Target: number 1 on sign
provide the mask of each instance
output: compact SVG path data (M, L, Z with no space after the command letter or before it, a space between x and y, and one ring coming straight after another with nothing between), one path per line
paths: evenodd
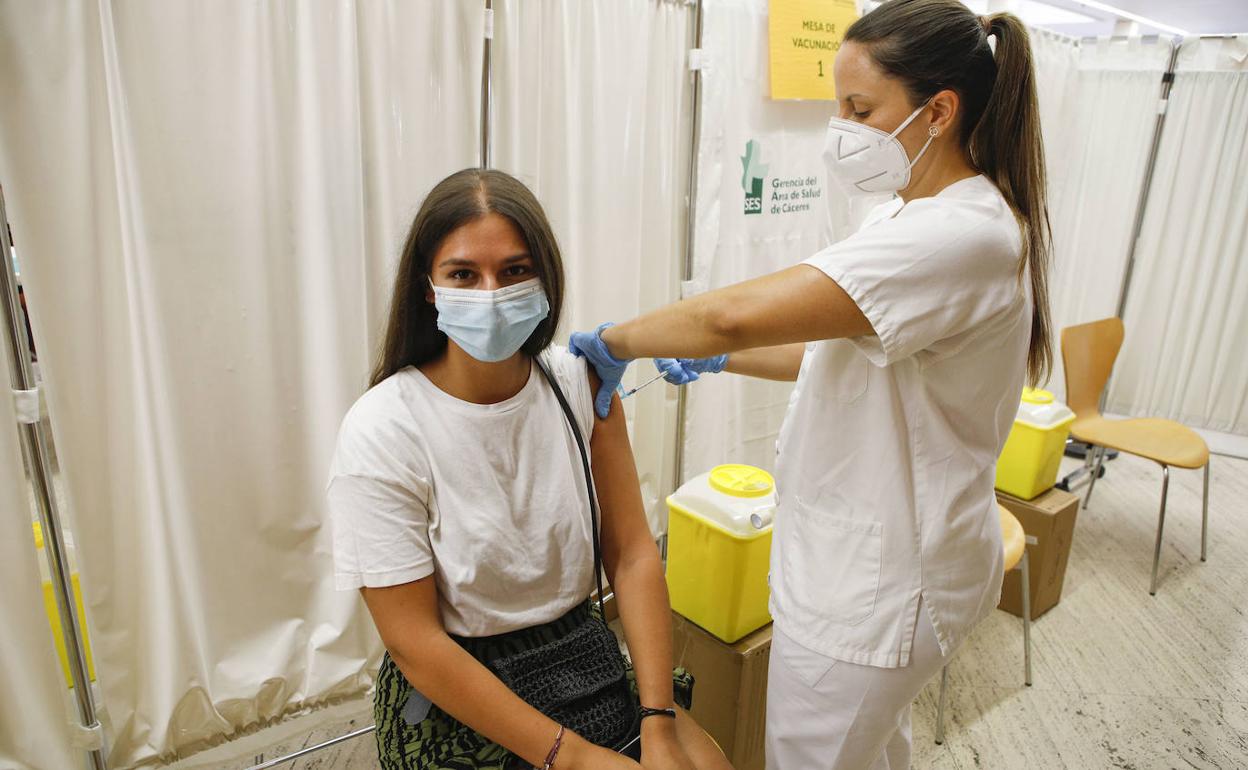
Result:
M818 77L823 77L823 71L822 60L818 60Z

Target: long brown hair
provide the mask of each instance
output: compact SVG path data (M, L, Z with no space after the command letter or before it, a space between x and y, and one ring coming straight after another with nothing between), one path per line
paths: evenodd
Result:
M960 139L973 166L993 181L1015 214L1023 241L1018 276L1030 273L1033 307L1027 367L1028 380L1033 385L1047 380L1053 359L1050 324L1048 273L1051 257L1051 232L1047 202L1047 181L1031 49L1026 28L1017 17L1006 12L979 18L958 0L890 0L850 25L845 39L865 45L876 64L888 75L900 79L916 107L944 89L958 93L962 106ZM995 57L988 37L996 37Z
M548 299L550 311L520 349L533 357L550 345L560 320L565 280L559 247L544 212L533 193L520 181L502 171L471 168L454 173L436 185L422 203L406 239L397 270L386 333L370 379L370 388L406 366L418 366L439 356L446 349L447 337L437 326L437 309L427 298L432 261L446 236L461 226L493 212L506 217L517 226L525 242Z

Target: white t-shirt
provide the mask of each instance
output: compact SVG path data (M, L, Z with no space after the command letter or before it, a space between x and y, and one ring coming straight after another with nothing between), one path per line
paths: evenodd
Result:
M1002 575L1002 543L993 489L996 462L1018 409L1029 343L1032 304L1027 275L1018 278L1021 238L1016 218L995 186L982 175L952 184L933 197L881 204L857 233L805 261L833 279L850 295L874 327L875 335L809 344L778 443L777 486L780 502L775 522L771 570L771 613L781 631L809 650L863 665L898 667L908 663L921 596L944 650L951 651L998 601Z
M450 634L475 637L498 634L555 620L589 596L593 585L591 522L582 462L572 431L550 385L534 366L526 385L513 397L497 404L481 405L460 400L439 389L417 368L406 367L369 390L354 404L342 422L332 463L328 491L337 589L395 586L435 574L443 625ZM593 428L592 399L585 361L557 346L539 356L568 398L588 447Z

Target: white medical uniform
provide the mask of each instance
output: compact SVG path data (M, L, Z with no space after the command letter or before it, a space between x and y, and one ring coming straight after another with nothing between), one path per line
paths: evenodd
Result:
M871 336L809 344L778 442L777 487L780 499L773 538L770 609L775 621L768 696L767 749L768 770L828 770L909 767L909 710L911 701L975 626L998 603L1003 569L1002 541L994 499L995 463L1015 417L1024 380L1032 309L1028 276L1019 272L1021 238L1017 221L995 185L979 175L948 186L937 195L902 204L900 198L876 208L858 233L805 261L837 282L854 300L876 330Z

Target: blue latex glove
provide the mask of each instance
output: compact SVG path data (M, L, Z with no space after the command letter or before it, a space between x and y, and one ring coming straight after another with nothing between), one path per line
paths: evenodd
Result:
M593 332L576 332L571 335L568 346L569 351L578 356L583 357L593 366L601 381L601 386L595 398L595 410L599 418L605 419L609 412L613 395L618 387L631 360L621 360L614 357L601 337L602 331L614 324L605 322Z
M662 358L655 358L654 362L657 369L664 374L664 379L674 385L684 385L697 380L702 373L720 373L726 365L728 358L727 354L707 358L693 359L684 358L680 359Z

